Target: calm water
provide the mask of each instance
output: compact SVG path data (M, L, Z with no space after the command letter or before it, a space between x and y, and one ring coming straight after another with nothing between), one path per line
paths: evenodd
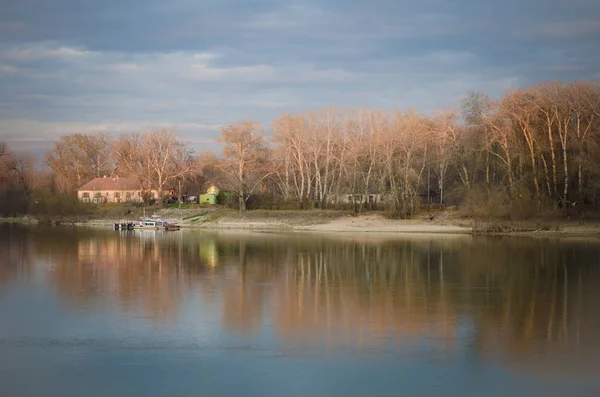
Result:
M376 395L439 396L600 396L600 239L473 238L468 236L433 237L292 235L259 233L159 232L117 232L101 230L0 226L0 397L15 396L372 396Z

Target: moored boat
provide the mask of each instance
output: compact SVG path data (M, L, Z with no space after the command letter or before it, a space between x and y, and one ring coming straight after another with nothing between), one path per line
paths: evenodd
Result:
M134 228L137 229L158 230L166 226L169 223L158 218L145 218L134 224Z

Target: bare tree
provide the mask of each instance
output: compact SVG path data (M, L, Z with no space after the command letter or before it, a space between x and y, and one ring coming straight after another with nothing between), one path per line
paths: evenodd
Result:
M0 141L0 159L7 155L9 151L8 149L8 145L6 142Z
M518 154L514 137L514 131L509 118L504 113L499 103L495 102L490 102L491 111L486 116L484 123L489 131L490 139L488 143L487 149L489 153L497 158L504 170L508 185L508 196L512 199L515 193L515 181L513 166L515 158ZM493 147L494 143L496 147Z
M239 211L246 211L246 203L250 196L254 194L264 180L275 172L269 158L269 150L262 135L260 125L251 121L243 121L237 124L229 125L221 130L221 140L224 144L223 153L223 158L215 162L215 166L227 176L228 186L238 195Z
M365 202L369 196L369 190L372 186L375 173L378 166L377 163L380 157L378 152L382 143L381 140L384 133L390 128L388 119L385 114L376 111L366 110L360 110L355 115L354 130L348 142L350 146L348 150L348 156L351 164L350 169L352 174L351 181L353 201L354 201L354 193L358 192L362 193L357 202L354 202L356 211L360 213Z
M153 187L157 189L161 203L165 189L169 183L173 183L179 178L181 178L189 174L193 171L193 167L190 150L183 142L179 141L175 132L165 129L157 129L149 132L143 136L143 158L147 165L150 171L150 181Z
M380 154L379 180L381 186L385 187L389 202L392 206L393 214L400 217L409 217L415 212L424 170L427 162L427 155L430 129L425 119L421 118L417 113L411 112L404 113L396 112L391 125L382 138L378 150Z
M95 177L101 177L103 173L111 170L113 162L111 148L112 150L112 137L103 133L95 135L76 135L74 136L78 142L78 146L82 148L88 163L91 163L92 168Z
M149 163L146 161L144 139L143 135L138 133L126 135L121 137L114 143L113 150L115 154L116 162L116 167L115 172L119 175L134 177L138 180L143 199L147 203L150 199L150 192L152 188L152 175Z
M302 209L311 195L312 181L306 145L305 146L306 124L303 116L297 115L284 115L277 120L273 124L276 135L274 139L276 144L286 153L282 157L286 159L285 166L286 180L291 182L293 191Z
M596 161L590 155L590 137L594 138L594 134L600 132L600 86L588 83L576 83L570 86L570 95L573 105L573 116L575 120L575 134L574 139L576 143L577 157L577 175L579 200L584 201L585 173L590 173L590 164Z
M26 155L18 155L12 152L6 143L0 141L0 213L17 215L25 213L29 205L31 189L32 176L34 172L33 163L33 158Z
M121 137L114 146L117 160L117 170L127 175L136 177L140 183L141 190L147 192L153 189L157 190L161 204L165 188L174 183L178 178L182 178L193 173L195 165L192 160L191 151L183 142L179 141L175 132L165 129L155 129L143 134L132 134Z
M112 172L111 146L112 146L111 138L105 134L75 134L61 137L60 136L59 140L46 156L45 162L53 171L67 180L69 184L69 189L73 190L79 187L94 177L99 177L105 172Z
M439 112L433 120L433 126L432 133L433 143L432 148L437 159L437 173L439 196L439 203L442 204L444 199L444 188L447 178L447 173L449 164L453 164L452 157L454 154L454 148L458 142L458 135L457 116L455 112L451 111ZM468 182L468 173L465 168L463 172Z
M533 196L539 201L540 199L540 191L537 162L538 152L538 142L534 125L536 117L536 110L533 93L525 90L511 92L503 97L502 101L502 105L506 113L512 121L514 127L524 140L528 152L531 169L530 174L533 182L534 192Z

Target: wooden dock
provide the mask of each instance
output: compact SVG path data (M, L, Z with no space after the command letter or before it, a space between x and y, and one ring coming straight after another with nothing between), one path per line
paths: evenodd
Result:
M117 231L130 231L134 230L134 223L132 222L121 222L117 223L114 223L114 230Z
M161 226L157 225L158 226L152 226L140 227L133 222L126 222L118 222L114 223L114 231L132 231L136 229L151 230L155 230L176 231L180 230L180 226L175 224L166 224Z

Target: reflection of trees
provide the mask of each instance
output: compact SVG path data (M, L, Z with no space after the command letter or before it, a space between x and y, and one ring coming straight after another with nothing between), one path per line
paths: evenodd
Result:
M232 239L230 247L244 247L227 257L227 263L235 266L236 272L224 281L223 290L225 325L235 330L255 331L265 317L270 315L275 329L286 341L306 339L323 340L336 344L343 343L383 346L391 340L399 344L425 338L438 349L454 349L458 339L471 335L474 339L468 343L480 355L492 354L527 364L528 369L548 367L547 355L561 357L552 361L561 368L574 359L581 364L580 353L596 348L600 326L600 313L595 306L599 296L600 271L595 265L600 246L560 240L489 238L473 240L469 238L383 241L367 243L348 239L341 240L316 238L264 242L242 238ZM539 365L526 361L540 358Z
M6 224L0 225L0 236L4 237L0 239L0 286L11 281L15 277L22 275L26 277L32 272L34 260L32 253L34 243L28 234L24 232L23 228L15 227L14 225Z
M73 239L68 246L56 253L54 260L55 269L52 274L62 298L83 306L93 303L106 304L113 297L123 311L137 313L142 312L153 318L169 318L175 314L182 299L182 294L190 280L194 279L196 274L202 272L204 268L198 259L197 247L187 246L178 241L172 241L161 234L152 232L132 233L107 232L100 235L96 234L71 236Z
M270 291L269 285L274 279L278 271L277 261L277 254L272 250L261 250L241 239L237 245L236 256L231 257L231 263L238 265L233 268L235 272L229 272L230 276L224 278L221 290L223 301L223 322L225 327L244 333L258 330Z
M379 245L367 245L359 243L324 244L312 253L299 253L294 261L286 263L284 279L278 290L276 325L284 337L293 338L318 337L325 334L333 342L343 339L366 344L382 342L384 337L392 337L401 342L416 337L426 335L442 344L451 343L455 340L457 320L457 309L451 299L451 293L446 290L439 255L432 255L427 241L424 246L408 241Z
M49 279L65 301L80 306L117 304L120 309L131 314L142 313L152 318L173 320L187 294L197 294L205 304L220 305L224 329L237 333L259 333L264 325L269 326L285 342L306 341L381 347L391 343L425 342L439 350L456 349L458 340L465 341L477 356L503 357L514 368L538 369L542 372L569 370L584 372L582 356L598 360L600 317L596 304L600 301L600 269L596 265L600 252L597 242L516 238L427 237L400 239L345 237L340 238L306 235L241 234L197 232L171 233L126 233L81 229L22 229L1 229L0 247L7 260L0 265L0 284L20 275L32 275L35 262L53 264Z
M594 366L582 359L591 351L599 351L600 311L595 307L600 297L599 285L600 269L595 265L600 249L596 243L586 247L583 243L572 243L567 240L502 240L496 241L487 239L460 251L468 264L463 272L464 291L472 291L467 296L477 327L477 345L484 353L504 356L516 367L543 371L581 373L593 371ZM472 292L479 287L483 293L477 294ZM547 354L555 358L548 362Z

